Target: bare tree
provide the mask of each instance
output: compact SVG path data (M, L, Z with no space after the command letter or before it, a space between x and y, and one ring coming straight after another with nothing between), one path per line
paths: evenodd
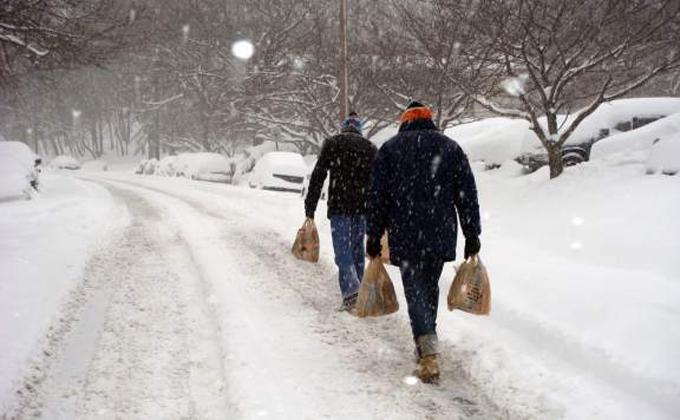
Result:
M451 81L467 90L480 105L499 115L527 119L548 154L551 179L562 174L561 148L580 123L604 102L624 96L661 74L677 67L680 60L678 36L678 18L680 14L680 3L673 0L479 0L467 14L478 41L464 46L470 56L489 51L491 59L484 69L492 84L470 86L464 81L451 77ZM504 95L501 85L518 100L518 107L502 107L494 99ZM453 10L457 10L457 2L442 0ZM562 127L560 115L572 115ZM543 115L546 123L540 122Z
M94 0L85 2L74 0L0 0L0 83L7 83L14 75L21 74L34 69L72 68L84 65L99 64L110 61L113 56L134 44L128 40L128 32L120 30L135 25L135 31L143 30L144 9L135 10L131 6L131 2L123 0Z
M391 2L390 6L379 11L383 18L374 24L373 34L365 39L372 43L372 53L377 59L371 67L372 71L370 77L376 90L381 94L390 106L393 113L400 112L408 100L412 98L429 103L435 112L435 124L444 129L459 120L469 108L470 100L463 90L448 79L449 74L460 80L467 80L475 73L476 65L466 57L460 55L460 47L466 40L469 35L466 26L457 19L456 10L469 8L471 1L461 1L453 9L435 0L422 0L406 2Z

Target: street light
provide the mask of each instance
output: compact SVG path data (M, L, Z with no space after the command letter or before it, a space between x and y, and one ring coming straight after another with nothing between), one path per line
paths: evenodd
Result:
M340 22L341 61L340 72L340 102L340 120L346 118L349 111L348 86L348 52L347 19L347 0L339 0Z
M248 60L253 56L254 52L254 45L250 41L246 40L241 40L236 42L232 46L232 54L237 58L241 60Z

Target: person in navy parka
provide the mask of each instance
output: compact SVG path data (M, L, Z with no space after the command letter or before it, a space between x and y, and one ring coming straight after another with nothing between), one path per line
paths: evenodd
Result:
M374 163L371 190L369 196L367 219L367 252L370 258L378 257L381 251L380 238L387 229L391 263L400 267L419 364L416 374L423 382L438 382L439 374L436 322L439 293L438 281L445 261L455 260L458 224L456 219L458 215L465 240L465 259L479 252L481 229L476 184L467 157L456 142L439 132L432 120L432 114L429 108L415 101L410 103L401 118L399 132L381 147Z

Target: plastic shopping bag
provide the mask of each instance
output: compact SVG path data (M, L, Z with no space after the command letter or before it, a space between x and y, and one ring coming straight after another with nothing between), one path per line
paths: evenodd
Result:
M313 262L318 262L319 258L319 237L317 229L313 220L308 218L305 221L303 225L298 231L291 251L296 258L306 261Z
M380 258L374 258L369 261L368 267L365 270L358 294L356 305L356 310L357 316L362 317L372 316L373 317L391 314L398 311L399 306L393 284Z
M459 309L477 315L487 315L490 313L491 301L491 292L488 274L478 255L475 255L462 263L458 270L449 291L447 301L449 310Z

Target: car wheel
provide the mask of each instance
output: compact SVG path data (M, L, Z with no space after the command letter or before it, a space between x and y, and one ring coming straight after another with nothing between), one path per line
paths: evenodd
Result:
M582 154L575 151L571 151L566 153L562 156L562 162L565 167L572 166L579 164L580 164L586 161L585 157Z

